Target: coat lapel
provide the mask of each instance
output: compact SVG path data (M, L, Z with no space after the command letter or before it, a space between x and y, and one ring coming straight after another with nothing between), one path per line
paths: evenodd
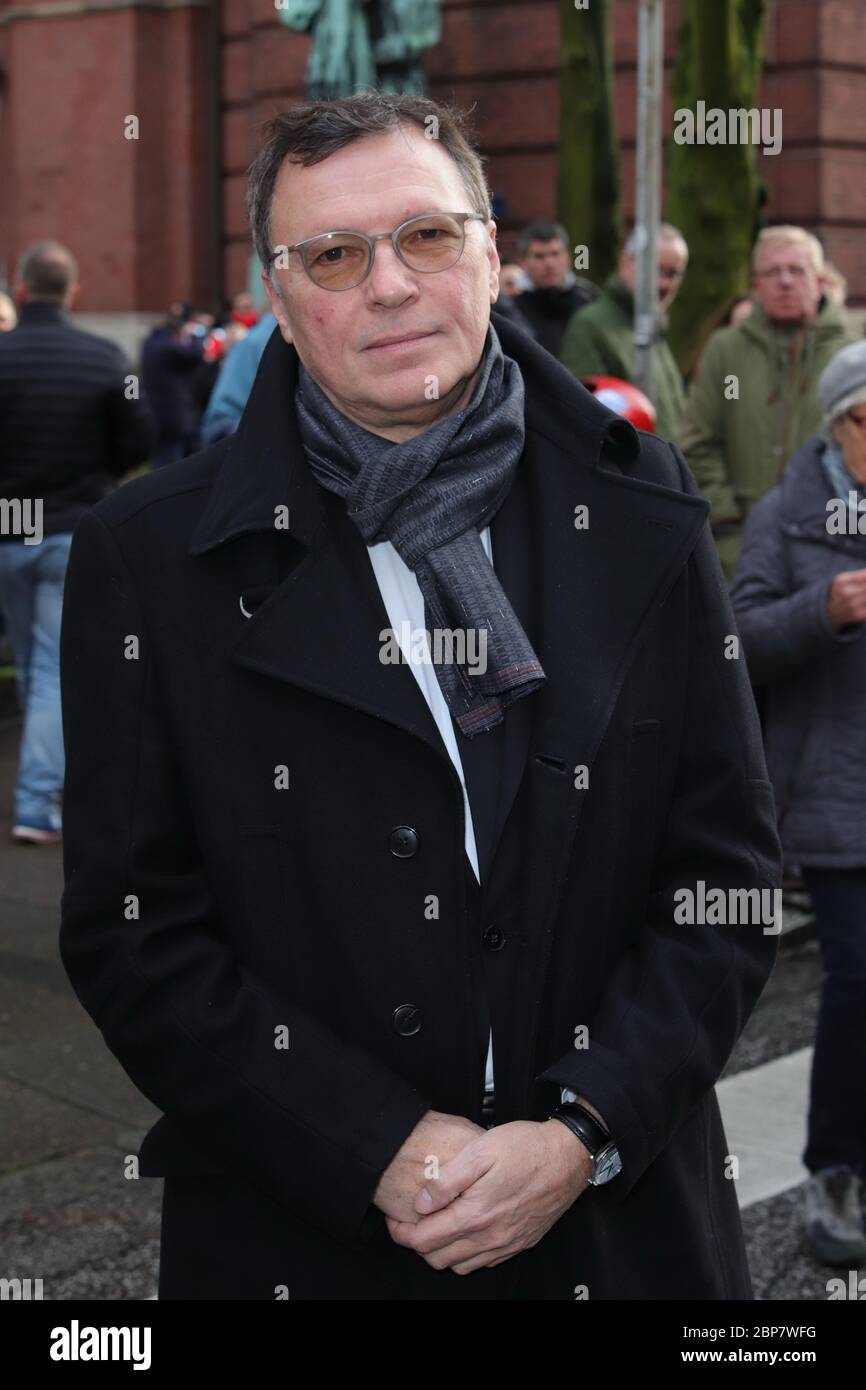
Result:
M237 578L238 604L231 616L247 613L231 651L231 660L263 676L291 684L389 722L424 741L451 768L438 728L408 666L381 663L382 633L390 624L364 543L338 500L318 485L306 460L294 410L298 357L276 327L262 356L254 385L238 430L231 441L189 549L191 556L204 556L228 545Z

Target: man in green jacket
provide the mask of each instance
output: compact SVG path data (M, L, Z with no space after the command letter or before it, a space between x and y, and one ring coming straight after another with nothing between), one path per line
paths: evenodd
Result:
M796 226L766 227L757 238L752 261L753 312L739 326L720 329L710 337L689 392L683 426L678 439L703 495L711 502L711 521L723 570L730 581L739 551L746 517L755 503L777 484L789 457L821 427L822 416L816 388L822 370L841 347L854 339L841 308L822 296L819 278L823 265L823 251L816 237Z
M634 380L634 303L636 238L633 232L620 255L616 273L609 276L599 297L588 306L577 311L567 327L559 359L577 376L608 375L630 381ZM657 341L654 356L654 380L653 401L657 416L656 432L667 438L675 437L680 426L684 400L683 376L663 336ZM665 313L672 303L683 279L688 259L688 249L682 234L669 223L661 223L657 243L657 260L660 333L666 328Z

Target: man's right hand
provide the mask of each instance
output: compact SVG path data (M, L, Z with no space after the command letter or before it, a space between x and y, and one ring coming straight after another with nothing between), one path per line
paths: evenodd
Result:
M866 620L866 569L840 573L835 576L828 590L827 611L830 624L836 630L848 624Z
M430 1110L424 1114L382 1175L372 1202L388 1216L404 1222L417 1222L420 1218L414 1207L415 1198L422 1187L431 1180L429 1166L434 1159L439 1168L460 1152L467 1144L486 1131L467 1118Z

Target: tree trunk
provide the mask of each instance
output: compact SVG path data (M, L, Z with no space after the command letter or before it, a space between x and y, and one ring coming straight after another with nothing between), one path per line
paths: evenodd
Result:
M558 186L559 218L569 232L572 246L589 247L588 264L577 263L577 272L600 284L617 262L620 233L618 144L616 139L613 100L613 66L610 33L610 0L592 0L587 9L576 9L574 0L560 0L561 24L560 63L560 148Z
M749 256L758 227L763 186L759 174L755 144L679 144L671 137L668 154L666 218L680 228L688 242L690 254L687 274L671 312L670 343L684 372L690 372L709 332L716 326L730 301L749 292ZM684 108L696 111L699 99L709 108L754 108L762 63L766 0L684 0L672 94L674 112Z

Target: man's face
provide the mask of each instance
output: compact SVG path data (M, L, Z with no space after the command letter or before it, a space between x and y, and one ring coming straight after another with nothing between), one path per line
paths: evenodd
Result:
M506 264L501 267L500 274L500 282L501 292L505 295L511 297L519 295L522 291L523 282L521 266L514 264Z
M675 299L684 278L688 255L680 242L668 239L660 242L657 247L657 281L659 308L665 311L669 309Z
M765 245L761 250L753 277L753 295L762 306L769 319L782 323L796 324L816 318L821 293L818 277L812 266L806 247L791 243Z
M657 296L659 309L665 311L672 305L684 277L687 263L687 253L681 242L666 238L657 242ZM623 283L634 293L636 285L637 270L635 256L623 252L620 257L618 268L618 274Z
M570 266L568 249L557 237L549 241L531 240L521 263L524 269L530 277L535 288L546 288L562 286Z
M365 428L395 440L407 439L468 403L481 360L492 302L497 298L499 261L493 222L467 221L463 254L452 267L433 273L417 272L401 262L389 241L377 241L373 268L363 283L342 292L321 288L307 276L298 253L291 253L287 268L273 270L279 293L262 277L285 340L293 342L307 371L341 412ZM353 230L372 235L393 230L408 218L428 212L474 212L456 164L438 142L427 138L419 128L409 124L386 133L363 137L318 164L306 168L285 160L276 179L272 208L272 249L334 230Z

